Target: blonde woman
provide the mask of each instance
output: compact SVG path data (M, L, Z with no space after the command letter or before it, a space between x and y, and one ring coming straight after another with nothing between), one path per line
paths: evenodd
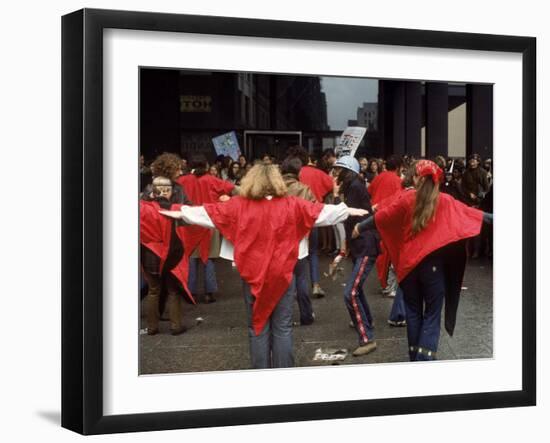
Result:
M416 163L413 180L415 191L404 192L390 203L377 211L374 216L355 226L353 236L370 227L376 226L388 251L397 274L397 278L404 294L410 360L435 360L440 334L440 323L442 307L445 299L445 326L449 336L453 334L459 297L466 261L465 240L479 234L483 220L492 223L492 215L464 205L447 194L438 192L444 173L433 161L421 160Z
M274 165L258 164L249 171L241 182L240 195L225 202L209 204L199 207L182 207L180 211L160 211L165 215L182 219L186 222L213 229L217 228L230 244L223 256L234 260L243 281L243 289L247 310L251 362L253 368L288 367L294 366L292 335L292 315L294 286L293 271L299 257L299 243L316 226L328 226L342 221L351 215L365 215L367 211L348 207L344 204L332 205L313 203L297 197L287 195L287 189L278 168Z

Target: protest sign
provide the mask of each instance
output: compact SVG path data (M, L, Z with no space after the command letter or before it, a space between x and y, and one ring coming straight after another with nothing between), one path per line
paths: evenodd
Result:
M241 154L241 153L235 131L231 131L231 132L223 134L219 136L212 138L212 140L217 155L229 156L236 162Z
M341 136L340 140L335 149L336 156L337 158L348 155L354 156L357 149L366 132L366 128L362 127L347 127L343 132Z

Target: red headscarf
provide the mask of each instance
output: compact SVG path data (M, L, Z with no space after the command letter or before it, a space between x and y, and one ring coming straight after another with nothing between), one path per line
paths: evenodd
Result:
M427 160L419 160L416 165L416 175L422 177L427 176L431 176L435 184L436 183L441 183L443 178L443 172L433 161Z

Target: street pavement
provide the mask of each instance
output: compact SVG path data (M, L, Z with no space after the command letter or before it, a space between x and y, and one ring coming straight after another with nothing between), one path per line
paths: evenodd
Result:
M146 335L143 314L141 321L140 342L140 374L177 373L249 369L249 359L246 316L240 278L229 261L217 259L216 266L220 291L216 296L217 302L203 305L201 295L197 305L184 304L184 323L189 331L176 337L169 334L167 321L161 322L160 333L154 336ZM358 345L357 333L349 326L350 318L344 304L343 295L345 280L351 269L351 260L343 260L344 273L334 280L321 276L321 284L328 295L319 299L311 297L316 319L312 326L294 326L294 348L296 367L341 364L359 364L404 362L408 360L406 328L389 326L386 322L394 299L382 296L375 269L370 273L365 286L367 299L373 312L377 350L365 356L354 357L350 354ZM438 360L492 358L493 348L493 295L492 262L483 258L469 261L464 279L455 332L452 338L444 331L443 324L438 353ZM319 349L324 353L340 349L349 351L345 360L313 360ZM320 256L321 274L328 269L329 257ZM294 320L299 323L297 302L294 307Z

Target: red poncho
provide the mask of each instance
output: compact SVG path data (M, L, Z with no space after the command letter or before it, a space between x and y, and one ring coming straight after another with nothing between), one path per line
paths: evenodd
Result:
M187 196L191 201L193 205L201 206L205 204L218 202L220 196L225 195L229 195L233 192L234 186L232 183L222 180L209 174L205 174L199 177L193 174L181 176L176 180L179 185L182 186ZM204 264L208 260L210 245L213 233L211 229L196 227L198 233L201 237L199 243L199 254Z
M299 198L290 196L280 198L253 200L242 197L235 197L226 203L206 204L204 208L216 227L226 239L234 245L234 261L241 276L250 286L251 292L255 298L252 316L253 327L256 334L261 332L281 298L288 289L298 257L299 243L311 230L323 207L322 204L309 202Z
M427 255L449 244L478 235L480 232L483 218L483 212L467 206L444 193L440 193L435 215L425 228L413 237L412 232L412 218L415 204L416 192L412 190L403 193L389 204L378 210L375 214L375 223L396 270L398 281L402 281Z
M160 214L159 211L161 208L158 202L140 200L140 241L142 245L146 247L160 259L159 274L162 273L166 260L170 252L170 246L171 232L173 220ZM194 304L195 302L187 286L189 268L188 263L190 253L196 248L201 237L201 233L197 227L193 226L176 227L176 232L184 247L184 251L181 259L170 271L177 279L181 284L188 299ZM181 204L173 204L170 210L180 210Z

